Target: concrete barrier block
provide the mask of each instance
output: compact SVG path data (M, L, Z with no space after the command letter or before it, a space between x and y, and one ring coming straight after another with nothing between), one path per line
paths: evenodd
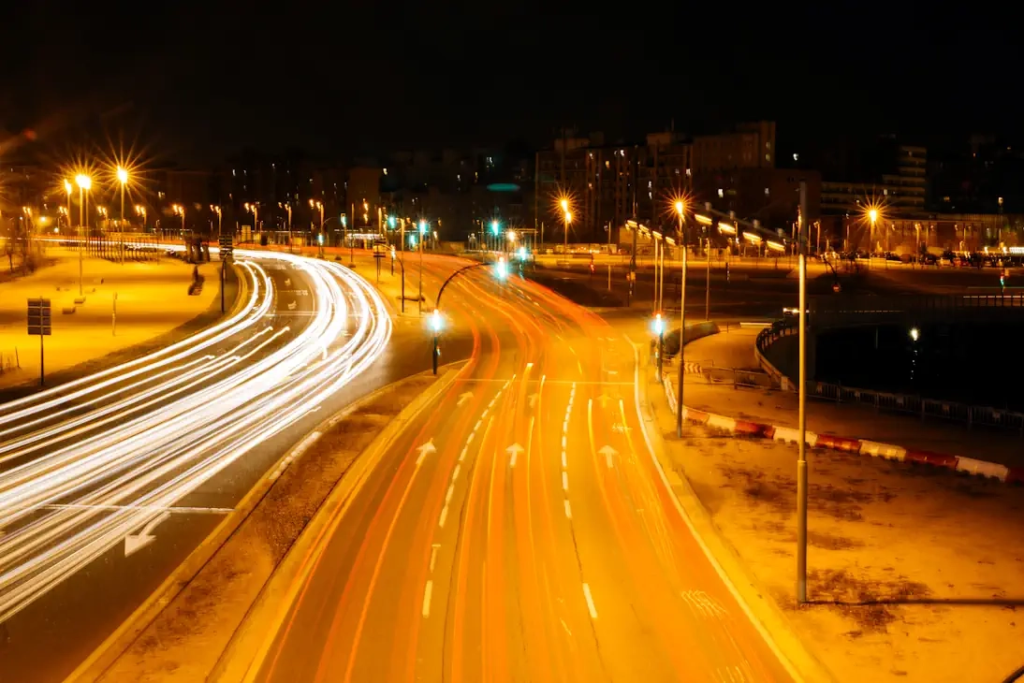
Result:
M950 469L956 469L959 458L955 456L924 451L912 451L908 450L905 454L904 461L914 463L923 464Z
M64 307L62 310L62 314L67 315L74 314L76 311L76 307L72 306L73 307Z
M906 454L906 449L900 446L870 441L862 440L860 443L860 453L877 457L881 457L890 460L903 461Z
M74 299L74 303L77 305L83 304L87 301L85 297L78 297Z
M720 415L713 414L709 414L706 424L711 427L731 432L735 431L736 423L735 419Z
M1003 465L966 457L959 457L956 466L956 471L966 472L975 475L1006 481L1009 474L1009 468Z

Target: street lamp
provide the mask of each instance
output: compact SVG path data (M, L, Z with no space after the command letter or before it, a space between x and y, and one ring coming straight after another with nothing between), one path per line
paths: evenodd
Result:
M129 178L128 170L120 166L116 167L116 177L120 185L120 210L119 221L121 225L121 230L123 230L123 225L125 218L124 211L125 188Z
M221 236L222 228L222 207L218 205L211 205L210 210L217 215L218 219L218 241Z
M66 179L63 182L64 187L67 197L66 217L69 229L70 231L71 211L71 200L73 188L72 183Z
M83 174L79 174L75 176L75 181L79 188L80 194L80 211L79 266L79 282L80 296L83 296L83 240L81 232L85 230L85 218L86 214L85 209L85 193L91 189L91 178L87 175Z
M324 216L324 207L322 202L310 199L309 202L311 208L319 209L320 219L319 251L320 257L323 257L323 238Z
M185 229L186 225L185 226L186 211L184 205L174 204L172 208L174 215L179 215L181 218L181 223L182 236L184 236Z
M654 326L654 330L658 337L658 352L657 350L658 361L657 370L659 382L663 381L663 363L664 347L663 343L664 339L665 322L660 312L655 314ZM682 362L680 357L680 363Z
M418 245L420 257L419 262L419 288L418 305L419 313L422 314L422 287L424 236L427 231L428 225L426 221L421 219L419 223L419 236Z
M287 203L279 203L279 208L283 208L286 212L287 216L287 225L286 225L289 235L289 253L292 253L292 209L291 204L286 202ZM275 237L275 243L277 241Z
M144 233L146 229L147 209L142 205L136 205L135 210L136 214L141 217L142 221L142 229Z
M258 203L245 203L243 208L247 211L252 213L254 217L253 232L258 232ZM289 215L290 217L290 210Z
M683 351L685 339L685 311L687 267L687 252L685 224L686 204L685 200L679 199L674 202L674 206L678 219L679 242L681 253L681 299L680 322L680 332L678 358L679 364L676 425L677 437L682 438L683 414L684 364L683 359Z
M867 215L870 222L871 229L870 232L870 253L874 253L875 249L875 229L876 223L879 217L879 210L875 207L869 207L867 211Z

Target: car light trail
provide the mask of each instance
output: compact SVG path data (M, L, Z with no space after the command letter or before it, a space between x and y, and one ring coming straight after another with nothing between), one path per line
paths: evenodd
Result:
M240 261L253 288L239 312L221 323L159 351L94 375L0 406L0 489L0 622L5 621L126 538L157 519L189 493L267 440L306 416L376 360L385 348L393 328L383 299L369 284L339 264L274 253L235 251L237 257L283 261L306 274L316 307L302 331L270 326L274 295L271 279L257 261Z

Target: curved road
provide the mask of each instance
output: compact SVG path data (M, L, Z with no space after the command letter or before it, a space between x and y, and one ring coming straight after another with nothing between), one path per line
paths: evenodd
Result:
M60 680L146 598L219 521L296 436L294 430L382 354L391 334L391 321L382 299L366 282L339 264L236 250L248 289L241 306L230 317L176 344L127 363L0 406L0 669L3 680L35 681Z
M690 681L785 681L794 678L739 605L678 512L649 451L638 412L636 347L597 317L533 283L514 277L502 285L482 269L470 271L446 293L446 325L472 333L473 355L448 392L413 422L382 462L326 526L289 590L296 598L276 618L257 657L249 665L247 681ZM429 258L427 269L437 278L454 269L454 261Z

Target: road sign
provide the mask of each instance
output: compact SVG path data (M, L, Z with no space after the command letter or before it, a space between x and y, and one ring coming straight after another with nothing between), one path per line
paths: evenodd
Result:
M233 237L229 234L222 234L219 238L220 257L222 261L229 261L233 260Z
M28 299L28 335L49 336L52 334L51 323L51 303L49 299L39 298L35 299Z

